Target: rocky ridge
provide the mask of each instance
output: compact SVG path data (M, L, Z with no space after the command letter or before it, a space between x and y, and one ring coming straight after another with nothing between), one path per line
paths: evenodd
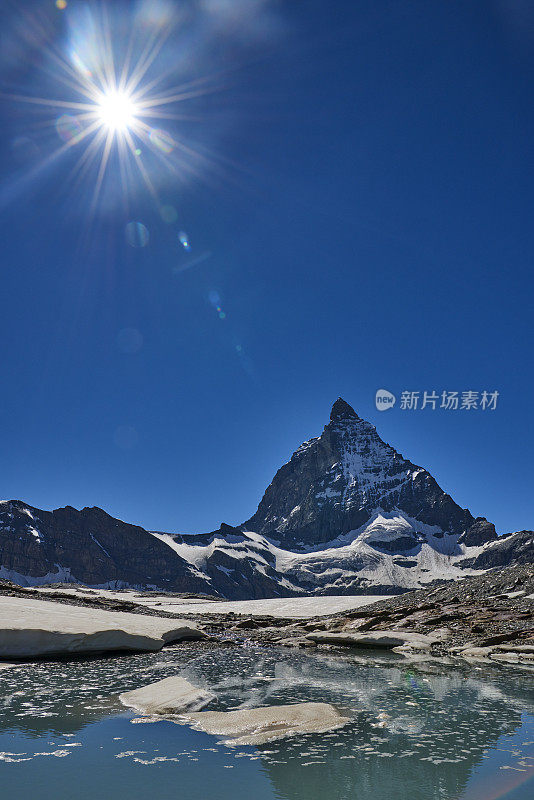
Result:
M412 463L381 439L373 425L362 419L346 401L339 397L332 407L329 421L321 435L302 444L287 463L280 468L265 493L254 516L244 524L243 528L277 540L282 547L297 551L329 542L366 524L378 509L387 513L397 509L422 523L436 528L435 535L458 534L466 545L479 544L498 538L494 526L483 518L475 519L468 510L457 505L426 470ZM420 540L422 531L412 530L395 539L394 548L396 552L410 551ZM381 547L387 550L390 542L379 540Z
M279 629L280 619L274 625L257 628L258 620L240 620L237 624L241 630L249 626L271 642L292 646L340 646L393 649L397 652L424 651L433 656L449 656L534 665L534 565L520 565L496 570L430 589L422 589L386 599L354 611L285 625L282 636Z
M126 523L112 517L98 507L86 508L79 511L69 506L49 512L38 509L17 500L0 502L0 577L25 585L37 585L60 581L72 581L91 586L108 586L116 588L129 585L196 593L205 591L207 585L196 574L189 563L149 534L142 527Z

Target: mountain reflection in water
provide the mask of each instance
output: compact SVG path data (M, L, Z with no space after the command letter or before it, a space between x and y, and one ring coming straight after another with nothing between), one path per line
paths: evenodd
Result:
M98 741L98 728L118 716L126 732L119 738L125 755L102 734L98 757L112 784L114 775L136 769L133 798L150 791L157 776L158 798L172 797L171 787L180 780L186 800L213 794L212 784L217 785L217 798L231 797L237 772L244 779L246 792L254 788L257 800L274 797L283 800L383 800L387 798L437 800L499 797L511 788L514 800L531 796L534 767L534 675L529 672L515 669L446 665L431 661L414 661L368 653L364 657L261 648L254 646L218 649L190 643L158 653L27 664L0 671L0 750L15 751L9 737L31 755L31 741L77 734L77 741L90 732L91 741ZM256 748L228 747L211 737L165 721L154 725L130 725L131 716L116 699L120 692L179 673L195 684L209 687L219 698L212 707L223 710L315 700L332 703L352 719L346 727L331 732L281 739ZM11 792L20 788L15 770L29 769L29 764L4 763L0 767ZM83 745L74 751L63 750L72 759L40 759L54 764L54 774L60 778L66 762L83 761ZM142 728L146 751L128 746L128 740L138 736ZM232 779L215 762L218 752L234 770Z

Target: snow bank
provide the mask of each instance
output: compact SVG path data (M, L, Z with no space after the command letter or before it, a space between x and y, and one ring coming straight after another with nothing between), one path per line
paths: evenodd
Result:
M170 619L87 608L41 600L13 597L0 597L0 659L35 657L53 654L96 652L120 650L157 651L166 643L186 639L198 639L206 636L194 624L184 620Z
M238 600L234 601L197 599L176 597L162 593L140 593L133 591L117 591L102 589L96 589L74 588L54 588L54 593L68 596L128 600L145 607L159 611L188 615L195 614L224 614L229 613L254 616L269 616L285 618L304 619L319 616L327 616L337 613L353 610L387 598L387 595L362 595L348 596L344 595L310 596L291 598L271 598L259 600Z

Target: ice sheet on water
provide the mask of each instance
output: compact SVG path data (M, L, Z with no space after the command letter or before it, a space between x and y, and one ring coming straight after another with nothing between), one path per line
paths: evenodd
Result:
M205 686L218 694L217 710L311 701L328 702L352 718L349 726L329 733L283 739L273 747L228 752L225 767L260 759L267 769L286 770L296 762L320 770L326 762L354 780L370 765L405 764L408 770L415 763L443 773L451 766L466 769L500 746L503 766L529 770L534 748L530 736L524 734L521 746L507 747L502 738L511 737L521 723L521 715L534 712L534 704L525 687L533 680L522 672L520 683L512 670L464 671L430 665L401 666L393 659L356 658L350 654L338 655L250 647L216 650L192 643L157 653L65 662L46 662L24 665L0 673L0 730L12 729L52 732L54 743L38 745L39 754L29 752L30 748L6 746L0 760L17 768L17 760L63 758L70 754L72 764L85 750L79 727L125 711L117 704L116 695L145 683L178 674L197 685ZM170 753L145 743L139 749L139 737L130 741L127 734L108 738L113 755L151 770L177 760L190 764L219 759L225 747L215 746ZM156 743L170 723L160 722L160 726L151 726L150 734ZM153 720L134 716L131 720L143 724Z

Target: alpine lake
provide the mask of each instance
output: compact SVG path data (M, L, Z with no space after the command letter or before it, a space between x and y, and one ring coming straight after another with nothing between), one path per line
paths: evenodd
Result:
M534 795L534 671L512 667L409 659L372 651L354 653L265 647L242 640L225 647L186 642L157 653L120 655L23 663L0 670L0 779L3 797L42 800L106 800L111 797L132 800L232 800L251 797L255 800L426 800L530 800ZM210 689L218 698L208 707L220 711L308 701L329 702L351 719L346 726L325 733L288 736L260 746L236 746L169 718L148 722L120 704L118 694L173 675L181 675L197 686Z

